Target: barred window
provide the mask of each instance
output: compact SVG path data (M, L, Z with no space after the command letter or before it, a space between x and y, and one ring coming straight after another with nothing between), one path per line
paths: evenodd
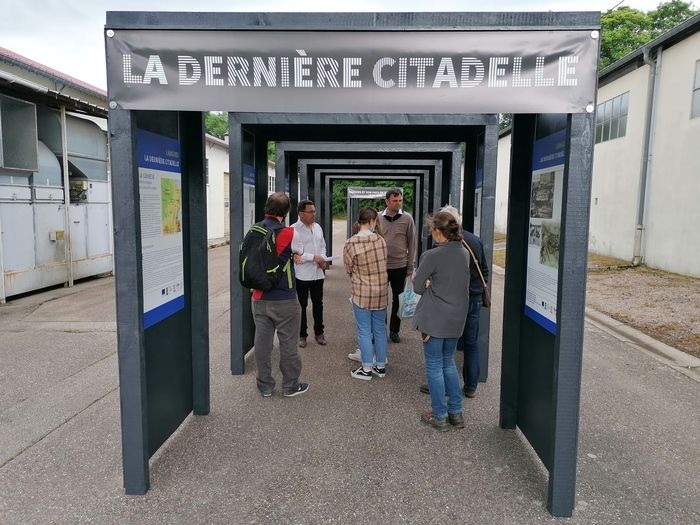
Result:
M598 105L596 116L596 143L602 142L626 136L627 119L629 102L629 91Z
M692 97L691 114L691 118L695 118L700 117L700 60L696 61L695 74L694 84Z

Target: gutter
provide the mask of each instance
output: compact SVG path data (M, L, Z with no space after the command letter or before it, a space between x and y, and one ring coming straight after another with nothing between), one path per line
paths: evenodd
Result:
M11 84L17 84L22 86L44 94L48 93L49 89L36 83L26 80L20 77L4 71L0 71L0 79L5 80Z
M644 129L644 139L641 163L639 193L633 253L632 266L639 266L643 261L642 249L645 225L645 219L647 204L647 191L653 167L653 146L655 134L658 85L661 71L663 47L659 46L656 50L656 57L651 59L651 46L645 46L643 50L643 61L650 69L648 83L647 105Z

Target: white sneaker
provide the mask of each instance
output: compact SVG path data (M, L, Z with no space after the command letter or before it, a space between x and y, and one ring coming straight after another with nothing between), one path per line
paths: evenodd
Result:
M355 352L351 353L348 354L348 359L361 363L361 353L359 348L357 348ZM373 361L373 365L376 365L376 357ZM387 363L388 365L388 356L385 363L385 367Z

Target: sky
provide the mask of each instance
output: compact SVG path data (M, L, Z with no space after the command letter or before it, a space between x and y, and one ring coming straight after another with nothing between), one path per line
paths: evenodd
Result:
M290 11L305 12L341 12L345 11L364 12L484 11L484 0L443 0L431 2L408 0L337 0L333 2L326 0L219 0L37 0L0 0L0 46L102 89L106 89L104 42L103 31L106 11L145 11L278 12ZM619 4L645 11L653 9L663 0L490 0L487 11L605 11Z

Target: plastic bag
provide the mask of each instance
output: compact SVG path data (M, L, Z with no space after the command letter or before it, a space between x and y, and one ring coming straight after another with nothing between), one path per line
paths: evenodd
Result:
M413 289L413 283L412 279L407 279L405 284L404 291L399 295L398 316L401 319L406 319L414 316L416 308L421 296L415 293Z

